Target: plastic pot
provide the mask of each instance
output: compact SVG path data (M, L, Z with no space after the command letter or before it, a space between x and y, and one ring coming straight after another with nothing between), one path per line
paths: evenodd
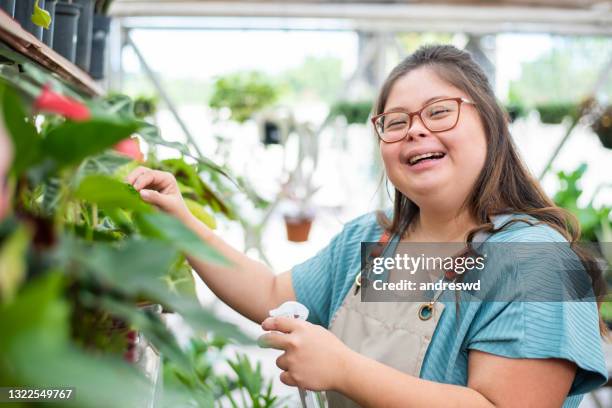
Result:
M70 61L74 63L76 56L77 32L78 18L79 20L81 6L74 3L68 3L60 1L56 4L55 14L56 24L55 24L53 40L53 49Z
M310 230L312 225L313 219L312 217L294 217L284 216L287 235L287 239L292 242L304 242L308 240Z
M43 30L43 41L47 46L52 47L53 45L53 37L55 22L55 11L57 0L46 0L44 9L48 11L51 17L51 23L48 29Z
M20 0L15 3L15 20L19 22L23 29L29 32L35 36L38 40L42 41L43 37L43 28L35 24L31 21L31 17L33 13L34 7L36 0ZM39 7L44 8L45 0L39 0Z
M105 15L95 14L93 18L93 31L91 49L91 59L89 72L92 78L99 80L105 78L105 69L107 40L111 22L111 18Z
M9 16L14 17L15 9L15 0L0 0L0 9L4 10Z
M78 23L76 58L75 63L78 66L88 73L90 67L91 53L91 47L93 27L94 4L94 0L73 0L73 3L78 4L82 7Z

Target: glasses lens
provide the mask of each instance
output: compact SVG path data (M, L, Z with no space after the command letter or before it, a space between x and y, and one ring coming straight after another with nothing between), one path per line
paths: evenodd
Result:
M391 112L380 117L376 122L376 129L380 137L387 142L391 142L402 139L405 135L409 124L409 115L401 112Z
M459 108L459 103L455 100L445 100L443 101L435 102L424 109L421 115L426 126L428 128L432 131L443 131L451 128L457 123Z

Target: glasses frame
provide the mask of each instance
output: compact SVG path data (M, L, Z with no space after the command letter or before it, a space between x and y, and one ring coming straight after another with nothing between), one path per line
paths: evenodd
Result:
M413 117L418 115L421 122L426 129L435 133L444 132L453 129L458 123L461 111L461 106L463 103L475 105L475 103L462 97L458 97L454 98L445 98L436 100L426 104L422 108L415 112L411 112L401 109L397 109L379 114L372 117L371 121L377 135L380 140L386 143L395 143L405 139L413 123ZM451 100L456 101L458 104L457 118L454 124L446 129L442 130L433 130L428 127L421 115L424 110L431 105L437 103L444 101L448 101ZM379 133L376 124L377 120L385 115L391 113L403 113L408 114L408 126L406 129L406 134L400 139L392 141L388 141L384 140Z

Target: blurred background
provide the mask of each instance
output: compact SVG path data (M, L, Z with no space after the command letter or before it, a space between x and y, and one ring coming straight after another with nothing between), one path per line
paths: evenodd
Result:
M499 101L508 112L512 136L531 172L557 204L572 211L580 221L585 241L612 242L610 214L612 203L612 0L508 0L302 1L112 0L97 1L92 40L102 49L87 69L105 93L130 95L138 115L157 126L165 140L183 145L184 161L195 164L197 156L213 160L232 177L226 178L203 172L203 180L222 186L222 197L240 216L216 218L218 234L238 249L270 265L278 274L316 254L349 221L365 212L391 207L392 186L384 181L377 141L368 118L379 87L393 67L420 46L435 43L451 44L471 52L487 74ZM274 379L273 391L296 405L297 391L280 383L274 361L279 353L254 346L228 346L229 350L243 352L262 365L263 375ZM198 299L224 321L233 322L253 337L262 334L261 329L223 304L196 278ZM584 398L581 408L612 407L610 386ZM176 158L176 147L144 144L145 153L160 160ZM189 339L190 330L179 317L169 321L179 338ZM603 316L612 323L612 303L605 303ZM608 365L612 368L612 354L608 348Z

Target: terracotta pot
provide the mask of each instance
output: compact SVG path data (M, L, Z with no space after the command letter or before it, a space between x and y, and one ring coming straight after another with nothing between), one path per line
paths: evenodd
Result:
M285 217L285 222L287 233L287 237L289 241L294 242L304 242L308 240L310 230L313 222L313 218L309 217L300 218L296 217Z

